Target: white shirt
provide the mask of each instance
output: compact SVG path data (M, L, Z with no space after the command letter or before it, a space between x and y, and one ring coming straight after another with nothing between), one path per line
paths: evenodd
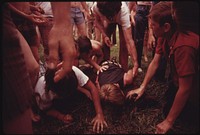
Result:
M51 4L50 2L35 2L36 5L41 7L44 11L46 13L42 14L44 18L45 17L53 17L53 14Z
M39 108L42 110L48 109L52 104L52 100L56 98L57 96L54 92L50 90L47 92L45 92L45 84L46 84L44 76L42 76L38 79L35 89L35 93L38 93L38 96L36 97L36 101ZM74 71L78 81L78 85L82 87L83 86L87 83L89 79L88 76L85 75L81 70L74 66L72 66L72 70Z
M93 8L91 8L96 17L98 17L101 21L102 23L104 20L108 23L117 23L122 26L122 29L126 29L130 27L131 27L130 18L130 12L128 7L126 3L124 2L122 2L121 10L118 13L115 17L112 22L105 17L105 16L100 13L98 8L97 6L97 2L95 2L92 7Z
M88 76L87 76L78 68L74 66L72 66L72 70L74 71L78 81L79 86L81 86L81 87L85 85L88 81L89 80Z

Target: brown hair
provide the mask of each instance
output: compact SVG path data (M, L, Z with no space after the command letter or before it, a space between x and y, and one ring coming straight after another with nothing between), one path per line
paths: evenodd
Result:
M154 5L150 11L149 15L147 16L151 19L159 23L160 26L162 26L166 23L169 23L173 29L174 26L175 28L175 22L173 20L171 12L171 5L172 3L170 2L162 1Z
M75 74L73 70L69 73L62 79L57 82L54 82L54 77L56 70L54 69L49 69L47 68L45 75L45 82L46 80L45 90L47 91L51 90L57 94L58 96L66 98L66 97L70 97L75 90L76 90L78 85L78 81Z
M103 101L112 103L116 105L120 105L124 104L125 100L125 98L124 94L120 88L118 88L120 87L114 84L104 84L103 86L102 84L100 91L99 90L100 97Z
M79 52L82 53L89 53L90 50L92 50L92 45L90 39L86 36L80 36L76 41L77 45L78 43Z

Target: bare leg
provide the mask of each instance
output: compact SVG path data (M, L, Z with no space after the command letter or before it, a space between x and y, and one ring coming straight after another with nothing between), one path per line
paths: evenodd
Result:
M87 36L86 29L85 21L84 23L77 25L76 25L78 29L79 34L85 36Z

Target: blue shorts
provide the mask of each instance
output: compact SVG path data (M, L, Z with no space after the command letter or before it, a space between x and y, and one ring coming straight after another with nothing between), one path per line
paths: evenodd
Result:
M79 9L81 8L75 7L71 7L71 20L72 24L76 24L77 25L81 24L85 22L85 19L83 14L81 10Z

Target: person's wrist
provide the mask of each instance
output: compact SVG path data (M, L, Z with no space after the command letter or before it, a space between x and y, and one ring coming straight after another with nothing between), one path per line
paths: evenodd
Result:
M104 114L99 112L95 115L100 116L102 116Z
M169 125L173 125L174 121L168 118L165 119L165 120Z
M146 85L142 84L140 85L140 89L144 91L146 87L144 86Z

